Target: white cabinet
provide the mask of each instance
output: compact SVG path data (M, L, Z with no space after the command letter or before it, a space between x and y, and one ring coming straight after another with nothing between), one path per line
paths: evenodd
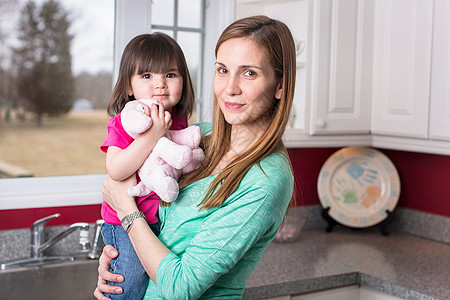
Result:
M351 286L329 289L321 291L298 295L288 295L276 297L260 299L263 300L327 300L331 299L336 300L400 300L400 298L384 293L378 291L364 286L359 287L358 285L351 285Z
M374 20L374 41L372 115L372 133L377 134L395 135L419 138L428 138L428 125L431 67L431 54L433 19L433 1L411 0L392 1L388 0L375 1Z
M370 145L370 113L372 38L371 24L373 20L371 14L373 0L361 1L357 0L236 0L236 19L252 15L263 14L282 21L287 24L297 42L301 41L307 46L297 57L298 66L294 102L294 117L285 136L285 141L288 147L331 147L351 145Z
M296 92L294 98L295 117L285 135L285 142L288 147L330 147L363 146L450 155L450 0L236 0L235 18L261 14L281 20L289 26L296 40L304 40L307 46L299 58L301 65L297 70Z
M236 0L236 19L256 15L265 15L283 22L289 27L298 47L297 52L296 88L294 98L293 114L289 126L300 130L303 132L305 131L307 111L306 95L307 67L306 61L309 53L308 39L309 35L309 27L308 23L309 17L309 0L286 0L282 1L276 0Z
M430 138L435 139L450 140L450 1L446 0L435 0L434 8L433 39L432 60L431 87L430 100L431 104L430 109Z
M301 295L291 296L291 300L327 300L331 299L336 300L359 300L358 294L359 292L359 285L352 285L350 286L330 289L322 291L305 294Z
M373 138L372 145L376 147L450 155L450 15L450 2L446 0L427 1L423 0L402 0L396 1L380 0L375 2L374 19L374 48L372 94L372 122L371 126Z
M369 134L370 128L370 94L372 46L372 37L371 30L372 22L371 11L373 5L372 1L346 0L331 1L327 0L310 1L311 9L310 34L311 43L309 49L310 55L308 61L310 74L308 87L309 91L310 114L309 135L336 133L345 134L352 133Z

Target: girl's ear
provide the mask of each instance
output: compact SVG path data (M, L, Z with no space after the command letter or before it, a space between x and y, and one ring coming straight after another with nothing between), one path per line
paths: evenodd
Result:
M281 99L283 89L282 91L282 85L281 81L280 81L277 86L275 93L275 98L279 100Z

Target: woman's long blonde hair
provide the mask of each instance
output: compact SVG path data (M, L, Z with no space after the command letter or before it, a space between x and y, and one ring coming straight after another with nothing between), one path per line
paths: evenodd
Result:
M279 100L274 98L274 105L270 112L269 122L266 130L259 139L247 150L228 164L216 177L212 182L201 204L201 208L219 207L229 195L234 192L249 169L271 153L283 150L290 165L289 158L283 143L282 138L290 113L292 105L295 85L296 67L295 45L290 31L284 23L264 16L253 16L236 21L227 27L220 37L216 45L215 51L216 57L219 48L226 41L233 38L249 38L258 44L268 56L271 64L275 70L276 77L282 82L282 95ZM180 189L181 189L200 179L210 176L230 147L231 125L227 123L217 103L216 97L214 97L213 120L212 134L203 138L202 143L206 157L203 165L198 169L184 176L180 181Z

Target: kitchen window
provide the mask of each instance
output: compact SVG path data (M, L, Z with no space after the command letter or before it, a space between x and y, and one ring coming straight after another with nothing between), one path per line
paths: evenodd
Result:
M105 108L112 89L114 30L114 1L106 0L87 1L55 0L0 1L0 35L1 43L0 70L1 74L0 107L0 174L4 177L29 176L40 177L105 173L104 154L100 152L98 146L105 135L106 123L108 119Z
M154 32L156 31L163 32L174 38L180 45L184 53L190 72L197 98L200 99L202 71L203 44L204 42L204 12L205 0L153 0L151 12L151 31ZM195 123L199 118L198 113L194 112L190 122ZM201 105L198 100L196 106Z
M1 43L0 62L1 87L0 96L0 134L3 138L0 146L0 160L7 169L17 173L28 172L35 176L31 178L0 178L0 209L9 209L96 204L101 202L100 190L105 171L104 163L105 157L98 147L106 136L106 124L109 117L106 113L106 104L116 77L122 51L130 39L138 34L151 31L162 31L177 39L186 55L197 95L201 95L205 0L133 0L133 2L122 0L73 1L69 0L42 0L22 1L5 0L0 3L0 39ZM34 115L16 103L17 89L11 89L12 83L25 76L18 76L12 49L18 49L21 45L17 36L18 27L10 24L18 24L18 19L24 15L24 6L29 5L30 16L38 16L43 7L50 2L61 9L55 17L67 14L67 20L70 24L67 37L72 37L70 52L71 64L67 71L75 78L72 108L70 112L57 117L48 117L49 113L43 113L40 128ZM37 60L23 63L22 67L33 67L33 63L40 64L44 61L52 66L61 61L55 53L49 56L41 55L42 61ZM55 81L48 81L50 86L47 91L52 92L58 90ZM62 130L66 125L66 121L80 132ZM42 31L42 37L47 37L48 31ZM82 93L90 89L92 94L87 95ZM53 146L52 139L59 143ZM37 28L43 28L44 21ZM40 38L46 42L52 39ZM15 159L10 158L13 154L17 155Z

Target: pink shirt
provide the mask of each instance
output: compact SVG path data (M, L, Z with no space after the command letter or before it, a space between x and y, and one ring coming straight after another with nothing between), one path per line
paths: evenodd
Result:
M120 113L119 113L108 121L107 130L108 128L108 134L105 140L100 147L101 150L106 153L109 146L115 146L125 150L134 140L132 137L127 134L122 125L121 120ZM148 224L153 224L159 221L157 215L160 198L153 192L144 197L136 197L138 209L145 214ZM116 212L105 202L102 202L101 214L104 221L110 224L119 225L121 224ZM186 128L188 126L187 117L185 116L180 118L173 118L173 123L170 129L173 130L178 130ZM139 176L137 181L140 181Z

